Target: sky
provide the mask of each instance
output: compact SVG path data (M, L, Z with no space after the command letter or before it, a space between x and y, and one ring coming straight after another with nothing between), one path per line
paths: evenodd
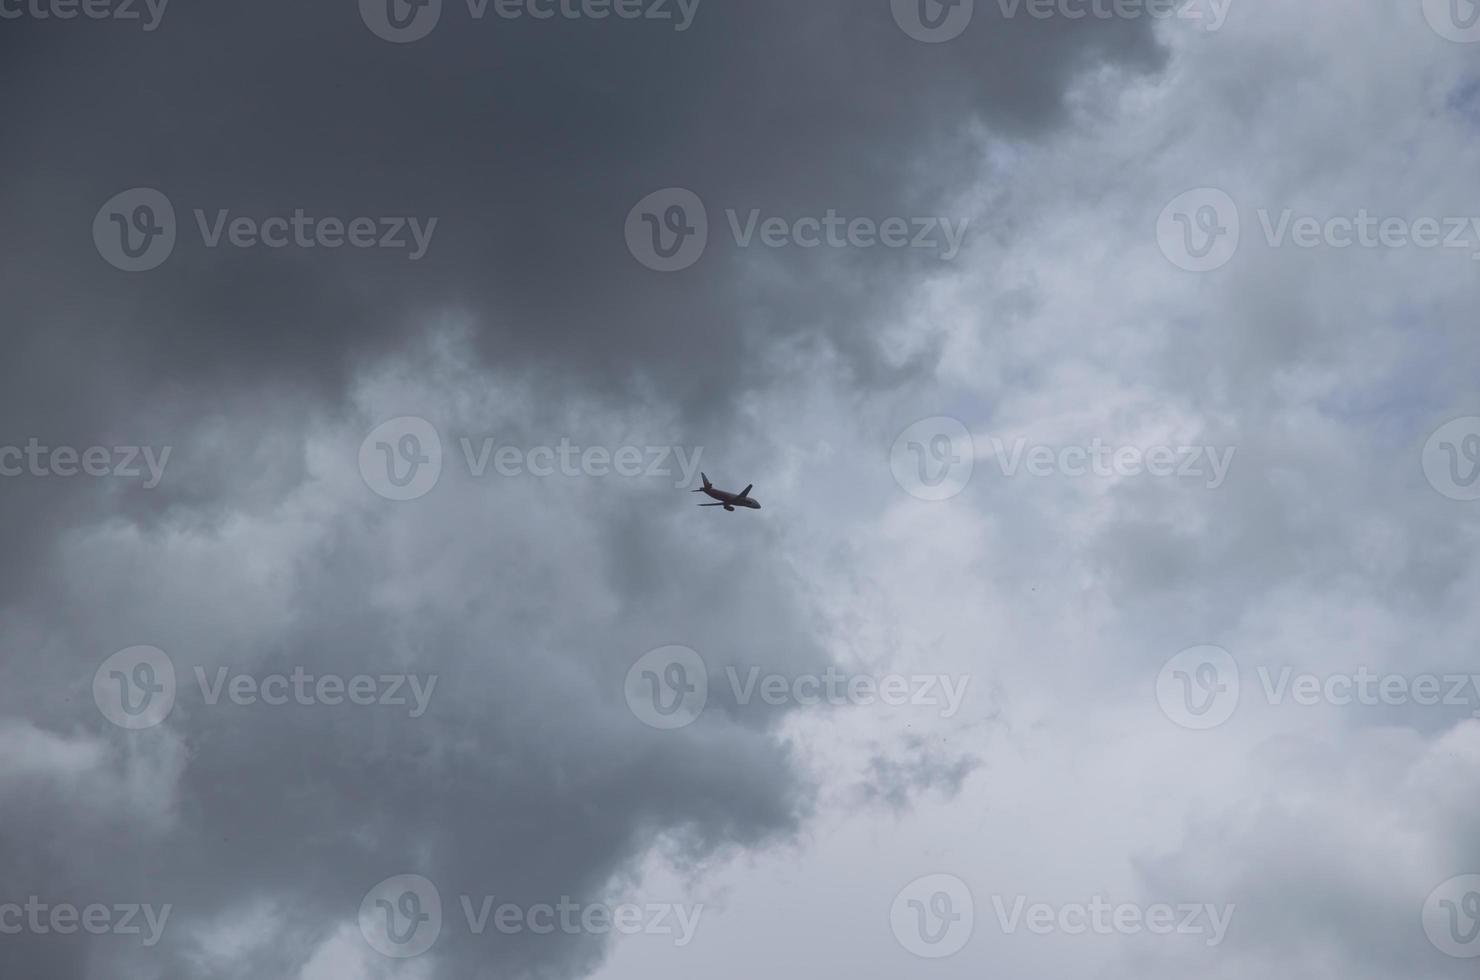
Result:
M1263 0L403 0L194 5L172 0L0 0L0 334L0 976L60 980L443 980L811 977L1458 980L1480 960L1480 611L1480 352L1473 313L1480 298L1480 7L1467 0L1292 4ZM699 508L707 481L762 506Z

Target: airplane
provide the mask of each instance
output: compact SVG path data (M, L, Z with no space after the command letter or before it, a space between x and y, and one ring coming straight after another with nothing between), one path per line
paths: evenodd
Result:
M713 498L717 502L700 504L701 507L711 507L722 506L728 512L733 512L736 507L741 507L759 510L761 506L759 502L748 496L754 484L748 486L738 494L734 494L715 488L706 475L701 472L704 486L693 491L703 493Z

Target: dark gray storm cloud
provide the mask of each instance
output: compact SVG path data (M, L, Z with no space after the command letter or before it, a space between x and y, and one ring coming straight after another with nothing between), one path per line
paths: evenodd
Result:
M743 344L775 334L828 332L870 309L919 266L876 251L867 269L834 269L825 254L771 282L747 277L737 250L718 247L689 276L653 276L627 256L621 232L627 212L647 192L674 185L692 188L711 206L775 215L934 216L973 173L962 132L975 119L1030 134L1057 121L1066 78L1107 58L1150 67L1157 58L1144 24L1016 21L1003 25L985 5L971 31L950 45L920 45L897 28L886 5L768 3L705 3L683 33L656 22L473 20L460 5L450 5L437 32L413 45L392 45L371 34L350 4L171 9L157 33L127 32L99 25L23 24L11 30L12 72L31 94L14 105L4 154L8 224L15 228L6 262L20 330L100 335L153 372L157 383L304 374L330 383L351 356L388 344L426 317L448 309L471 313L490 355L539 358L619 387L635 372L723 395L744 378ZM125 276L99 262L86 231L105 199L136 185L159 188L190 227L193 209L263 217L302 208L317 215L437 216L437 235L423 261L388 252L205 249L187 228L174 260L151 276ZM714 354L697 365L684 348L696 342ZM850 272L845 289L813 278ZM865 343L834 337L850 346L868 369Z
M1067 83L1106 64L1153 71L1160 61L1146 21L1004 21L985 3L970 31L949 45L920 44L898 28L887 3L706 0L683 32L665 23L474 18L452 3L429 38L399 46L374 35L352 3L192 5L180 0L151 32L125 23L21 19L0 24L0 87L10 94L0 155L0 282L6 355L0 365L0 445L173 448L173 478L60 479L32 474L0 479L0 612L9 631L0 717L35 755L0 766L0 880L24 900L173 903L177 926L157 947L55 935L0 942L0 975L56 978L293 976L381 879L414 871L440 883L446 899L488 893L523 903L596 895L661 840L681 860L790 833L809 808L809 787L770 728L776 713L723 702L680 735L642 727L615 693L636 656L668 642L703 643L709 665L826 662L799 584L760 538L705 542L707 573L671 569L694 544L672 517L587 493L573 523L536 496L491 500L457 484L413 517L371 499L314 498L313 432L354 430L356 381L391 362L410 365L404 400L416 411L440 378L416 373L424 343L450 320L468 333L466 370L518 378L538 395L521 418L535 430L569 411L639 417L654 400L689 420L667 437L723 444L738 396L767 386L787 350L828 352L863 391L930 368L931 338L903 357L878 342L917 285L943 270L940 254L910 250L738 248L725 215L945 218L974 175L973 124L1033 138L1060 123ZM184 700L164 727L130 734L101 721L87 685L112 651L143 642L169 651L187 689L197 669L435 672L443 687L424 718L325 709L209 710ZM300 209L313 216L438 219L426 250L206 247L195 218L287 216ZM430 961L438 977L566 975L600 957L601 939L519 937L495 943L449 934ZM139 186L160 190L176 209L178 243L160 268L129 274L103 261L91 231L104 201ZM646 194L687 187L707 204L712 242L692 268L664 275L629 253L623 224ZM267 902L270 940L203 963L197 946L209 923L240 918ZM886 797L965 776L954 768L924 774L877 772ZM512 422L449 412L449 426ZM357 435L333 450L352 461Z
M1159 61L1146 21L1001 20L994 5L983 5L968 33L946 45L919 44L898 28L886 3L705 3L682 33L663 22L473 18L462 4L449 4L436 31L412 45L391 44L371 33L352 4L168 7L154 32L122 22L12 20L3 36L6 90L24 94L8 106L0 210L8 231L0 268L8 343L0 413L16 432L59 443L184 439L178 423L243 392L335 401L358 363L401 346L445 313L470 319L483 357L547 372L554 392L653 385L692 412L722 417L735 392L765 384L777 344L835 350L865 386L887 384L930 365L929 337L904 361L880 348L873 328L898 314L911 282L944 268L934 251L735 248L724 211L786 217L952 217L951 194L967 184L976 162L964 133L973 121L1031 135L1057 123L1068 78L1108 61L1146 69ZM405 250L205 247L197 218L290 216L298 208L312 216L439 219L425 256L413 263ZM622 229L629 210L650 191L685 186L708 203L715 241L699 264L677 275L654 274L628 255ZM100 259L88 230L103 202L133 187L158 188L175 206L180 239L168 262L149 274L123 274ZM37 483L3 486L24 553L42 549L49 529L85 513L94 503ZM138 412L168 399L179 411L140 422Z

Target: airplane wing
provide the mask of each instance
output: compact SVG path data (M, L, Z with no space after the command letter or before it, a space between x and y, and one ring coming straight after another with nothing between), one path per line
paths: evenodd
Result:
M727 506L724 502L717 502L715 503L706 503L697 505L701 507L706 507Z
M737 495L737 499L746 499L749 493L753 488L753 484L747 486Z

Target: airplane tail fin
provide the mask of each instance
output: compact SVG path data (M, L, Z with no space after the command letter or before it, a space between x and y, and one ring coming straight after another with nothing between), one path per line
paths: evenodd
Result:
M696 489L691 492L702 492L713 487L707 476L701 472L701 477L703 480L703 487Z

